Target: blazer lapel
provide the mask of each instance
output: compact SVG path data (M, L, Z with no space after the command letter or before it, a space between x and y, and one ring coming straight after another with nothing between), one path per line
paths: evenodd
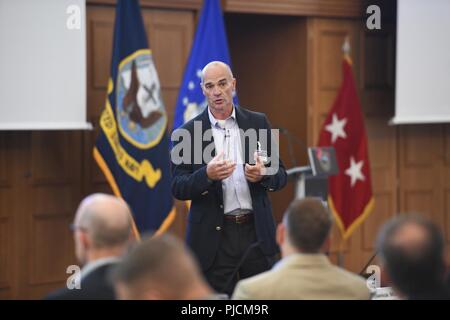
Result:
M207 146L213 143L214 149L213 147L212 157L216 156L216 152L214 138L212 134L211 125L209 118L208 111L208 105L203 112L201 114L199 119L202 123L202 152L203 153ZM211 139L206 141L203 138L208 129L209 130L210 130L211 135ZM207 164L204 159L202 153L202 163L205 165Z
M236 120L240 129L245 133L248 129L255 129L256 131L256 128L252 128L251 120L248 116L240 107L236 106L235 105L236 115ZM255 149L256 151L256 146L250 146L249 143L245 144L245 141L244 136L241 135L241 149L244 153L244 163L253 163L253 156ZM258 138L258 130L256 133Z

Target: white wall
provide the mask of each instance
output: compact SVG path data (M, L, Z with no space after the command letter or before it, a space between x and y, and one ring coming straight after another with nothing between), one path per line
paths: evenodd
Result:
M450 122L450 0L398 0L396 79L396 111L393 123L399 124L406 123L419 123Z
M0 0L0 130L66 129L85 129L90 126L86 121L86 57L85 0ZM69 30L66 23L70 15L66 12L68 7L75 4L80 8L81 16L80 30Z

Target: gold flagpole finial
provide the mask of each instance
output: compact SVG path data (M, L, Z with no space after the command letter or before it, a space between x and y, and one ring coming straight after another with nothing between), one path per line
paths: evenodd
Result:
M351 47L350 44L349 36L347 35L345 38L344 42L342 46L342 50L344 55L344 59L346 59L347 60L349 64L353 64L352 63L350 56Z

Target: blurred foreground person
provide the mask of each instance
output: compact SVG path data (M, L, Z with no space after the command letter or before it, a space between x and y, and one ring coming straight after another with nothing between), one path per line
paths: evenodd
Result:
M282 258L271 270L239 282L233 295L233 299L369 299L370 293L363 278L347 271L332 264L321 251L329 236L332 223L331 213L324 206L321 201L314 198L306 198L301 200L296 200L292 202L285 213L282 221L277 229L277 241L281 249Z
M118 298L126 300L179 300L202 299L213 299L217 298L212 290L204 279L199 268L190 251L181 241L170 235L165 234L160 236L145 239L134 247L113 272L113 278Z
M377 246L382 263L383 273L386 274L393 288L399 297L410 299L449 299L450 297L447 289L445 285L445 274L444 243L442 235L439 229L431 222L420 216L400 216L390 220L389 222L385 224L379 234L377 241Z
M72 228L74 233L75 251L78 262L82 266L80 288L69 289L66 287L49 294L46 299L66 300L79 299L115 299L114 289L107 279L110 271L118 262L120 258L127 250L132 233L132 225L130 209L124 200L107 194L94 194L85 198L81 203L77 211Z

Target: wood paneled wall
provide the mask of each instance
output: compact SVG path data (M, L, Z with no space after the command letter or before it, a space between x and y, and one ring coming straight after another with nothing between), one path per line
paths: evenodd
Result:
M286 128L293 136L301 138L304 142L300 146L297 141L292 142L298 165L306 165L306 81L306 42L306 19L297 17L226 14L226 22L234 74L237 80L237 91L240 104L251 110L266 113L273 128ZM270 194L274 215L277 221L281 220L283 213L294 196L293 184L289 184L286 188L281 191ZM280 132L280 154L287 169L294 166L291 160L288 150L288 137Z
M413 125L403 126L399 128L399 204L399 212L410 212L423 213L430 217L443 231L448 245L450 241L450 185L449 181L450 165L450 124L441 125L437 124L435 125ZM450 257L450 250L447 248L448 257Z
M0 222L0 258L0 297L9 298L13 297L28 298L40 297L54 287L55 283L61 284L64 278L67 266L74 263L73 252L73 241L68 228L81 195L81 132L68 132L40 131L38 132L2 132L0 140L1 149L0 166L1 176L0 199L1 203Z

